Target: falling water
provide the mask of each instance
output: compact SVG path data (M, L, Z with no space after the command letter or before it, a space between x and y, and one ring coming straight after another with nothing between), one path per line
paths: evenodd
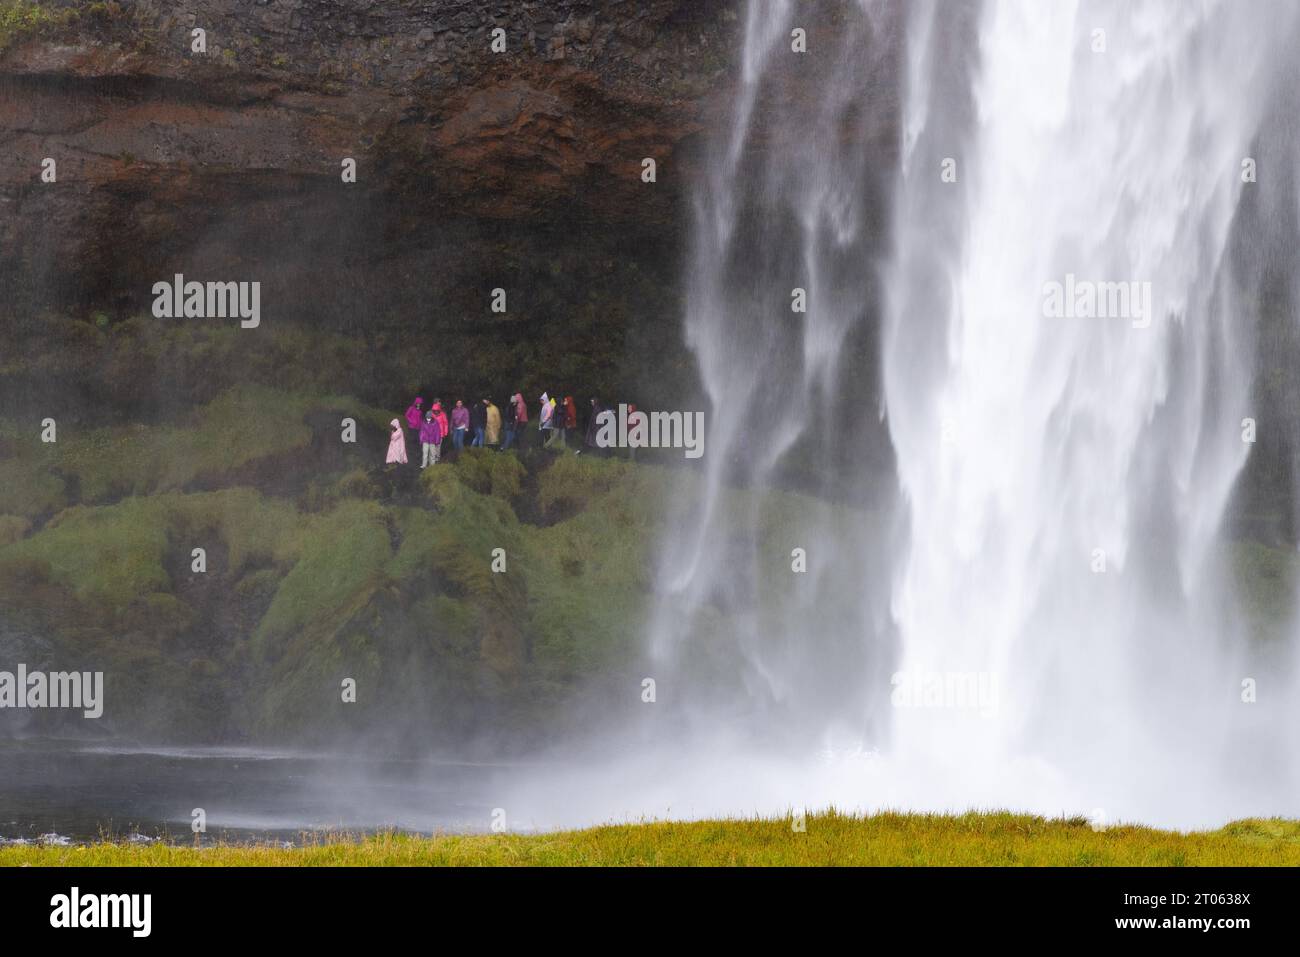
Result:
M1004 800L1083 800L1111 814L1198 821L1271 803L1269 786L1286 785L1285 678L1273 675L1272 730L1266 734L1240 693L1251 672L1239 652L1247 641L1223 579L1218 537L1232 486L1247 457L1241 422L1250 412L1252 290L1229 264L1232 244L1258 250L1258 240L1233 232L1243 184L1242 159L1250 156L1297 34L1293 3L1244 8L1226 3L1005 3L988 4L977 22L978 52L966 129L934 109L933 51L916 51L903 128L902 186L883 357L887 409L911 544L897 558L893 603L904 675L980 674L997 683L997 706L978 718L951 709L896 709L890 750L959 775L954 793ZM1135 298L1126 315L1054 317L1044 291L1070 278L1150 290L1150 313L1143 316ZM1233 757L1245 749L1272 768L1266 774ZM939 4L919 37L941 32Z
M705 474L686 490L690 506L664 553L660 610L652 627L653 649L665 667L713 655L733 681L745 722L766 737L786 731L805 741L807 733L860 745L880 714L868 677L886 673L881 646L861 639L887 625L888 603L864 601L863 574L884 580L883 553L863 522L842 526L837 515L813 498L765 496L775 481L821 496L850 494L862 503L872 491L855 479L871 452L867 431L880 428L875 397L853 378L872 353L870 321L889 179L888 109L882 102L893 90L887 21L874 19L858 4L825 7L808 42L822 44L820 57L795 52L796 4L779 2L749 4L744 25L744 51L730 123L715 140L706 178L698 190L684 333L698 361L710 408ZM689 674L670 678L669 689L689 681ZM791 566L803 560L808 570L792 575ZM716 704L717 687L702 692Z
M754 1L748 6L742 68L729 125L717 132L697 201L686 326L711 406L704 474L683 478L681 514L667 540L650 640L660 685L659 753L644 741L629 762L557 787L551 820L573 820L572 794L585 794L599 814L692 816L826 806L939 810L997 807L1177 826L1217 826L1237 816L1297 813L1296 687L1288 655L1262 651L1246 626L1225 561L1224 518L1248 452L1241 421L1250 418L1262 248L1295 243L1282 218L1259 214L1294 198L1295 131L1276 121L1293 107L1299 9L1293 3L1072 3L1065 0L798 6ZM1122 283L1135 297L1115 315L1051 315L1050 284ZM1268 170L1273 183L1242 181L1245 157ZM792 29L807 28L809 53L791 50ZM807 290L807 314L791 313L794 288ZM807 572L792 569L793 548L807 551ZM1243 701L1245 680L1258 682L1258 701Z

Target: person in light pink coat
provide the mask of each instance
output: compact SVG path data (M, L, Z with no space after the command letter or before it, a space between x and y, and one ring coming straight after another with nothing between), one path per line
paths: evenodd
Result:
M408 464L408 459L406 449L406 441L404 432L400 421L396 418L391 421L392 430L385 464Z

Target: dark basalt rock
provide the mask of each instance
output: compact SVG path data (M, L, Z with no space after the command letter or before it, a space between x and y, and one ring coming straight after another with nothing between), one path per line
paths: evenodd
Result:
M281 256L333 219L340 233L353 233L359 220L376 225L363 248L344 239L335 246L352 252L349 270L400 261L421 273L429 268L422 255L449 219L485 218L519 229L561 218L583 224L570 240L599 245L607 230L640 234L651 254L679 232L692 142L731 81L727 68L738 46L734 4L663 0L603 4L565 0L542 3L371 3L364 0L180 0L71 4L48 0L46 9L80 11L71 20L10 39L0 58L0 137L7 145L0 180L5 286L23 304L46 306L108 304L120 311L142 307L155 276L198 257L217 270L274 272ZM297 298L327 308L348 280L324 252L329 265L295 288ZM641 158L656 157L662 173L653 188L640 181ZM345 156L358 160L358 183L342 184L339 165ZM39 183L42 158L58 161L58 184ZM190 30L206 30L207 53L190 52ZM490 52L491 30L506 30L507 53ZM214 244L213 232L224 228L232 235Z

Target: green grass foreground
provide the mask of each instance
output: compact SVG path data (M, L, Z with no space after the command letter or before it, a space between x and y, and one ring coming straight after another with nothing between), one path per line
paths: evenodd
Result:
M1215 831L1184 834L1135 826L1116 826L1097 831L1084 819L1053 820L1006 813L971 813L956 817L889 813L863 818L830 812L807 818L805 832L793 831L791 820L735 820L623 825L532 835L519 834L417 837L389 833L356 841L333 837L302 847L216 845L203 848L156 844L146 846L106 843L74 847L9 846L0 849L0 866L671 866L675 865L1134 866L1300 866L1300 822L1276 819L1244 819Z

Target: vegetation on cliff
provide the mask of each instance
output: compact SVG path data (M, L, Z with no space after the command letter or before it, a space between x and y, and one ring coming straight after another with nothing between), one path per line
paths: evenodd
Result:
M41 442L39 423L25 419L0 421L0 598L6 610L0 633L7 661L105 671L109 703L103 721L73 730L196 740L336 740L379 730L395 746L524 748L547 739L603 694L638 700L642 623L654 576L654 543L665 520L670 489L692 496L690 471L614 458L473 450L427 471L380 467L391 412L345 397L277 389L254 382L227 388L202 405L164 410L151 422L95 425L60 415L56 442ZM59 715L29 715L33 730L58 730ZM357 703L343 704L339 688L346 677L357 682ZM786 513L826 506L791 495ZM358 442L342 441L344 417L357 420ZM194 571L195 548L203 548L204 571ZM764 534L777 534L788 519L776 518ZM499 548L507 570L492 570ZM308 384L289 371L286 383Z
M630 604L644 600L649 564L645 527L666 481L663 469L575 458L526 457L475 449L418 477L414 467L386 473L373 446L391 415L345 398L317 398L253 386L228 391L174 423L65 430L49 445L13 422L5 423L0 565L8 656L37 667L43 659L106 672L111 694L105 730L211 739L253 735L306 738L364 730L388 719L430 745L442 735L462 741L480 732L522 733L550 711L581 673L628 660ZM343 415L356 418L364 441L354 446L340 441ZM358 681L358 702L345 708L339 697L343 677ZM492 572L493 549L505 549L507 572ZM193 548L205 549L206 571L193 571ZM610 504L621 494L640 504L631 510ZM571 517L542 525L564 505Z
M39 35L42 31L65 24L77 15L75 10L55 8L40 5L32 0L0 0L0 50L18 41Z

